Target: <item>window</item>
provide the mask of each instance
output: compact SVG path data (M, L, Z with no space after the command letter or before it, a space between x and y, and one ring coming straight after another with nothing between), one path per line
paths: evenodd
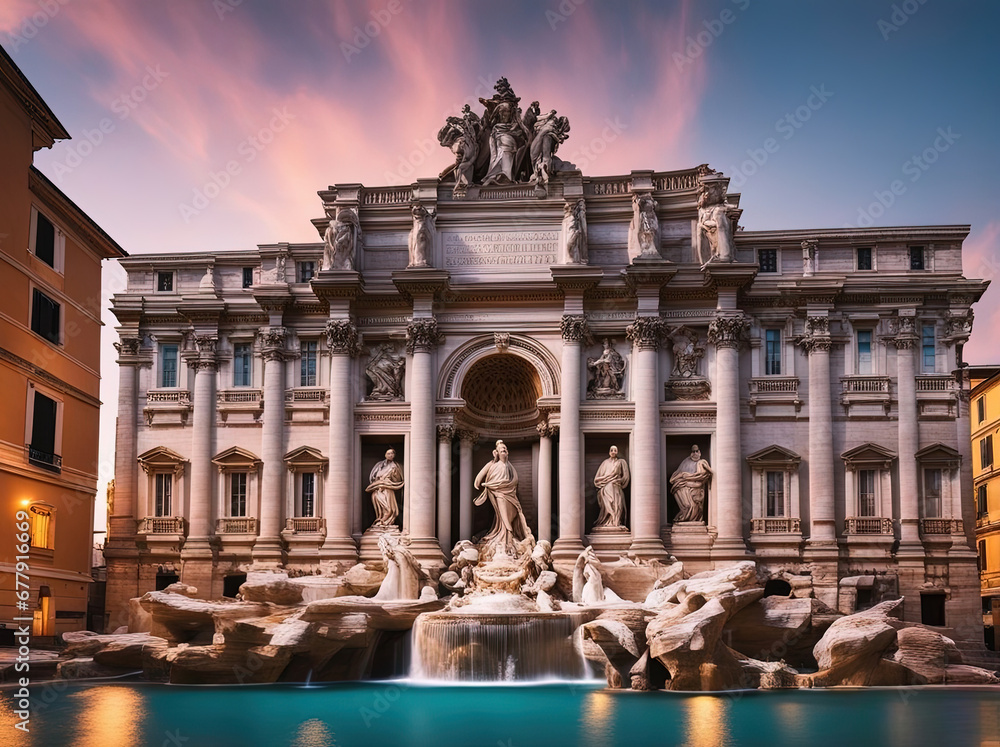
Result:
M990 435L980 440L981 469L984 469L993 465L992 435Z
M924 484L924 518L934 518L942 516L942 470L938 468L927 468L923 470Z
M910 270L924 270L925 268L924 246L911 246L909 248Z
M777 471L766 471L767 492L766 501L766 515L769 517L785 517L785 472Z
M781 375L781 331L778 329L767 329L765 332L765 375Z
M922 328L922 360L924 372L931 373L935 371L936 363L935 328L931 325L924 325Z
M246 472L235 472L230 475L230 517L246 517L247 479L248 476Z
M317 386L317 367L318 343L314 341L301 342L301 359L300 386Z
M759 273L778 273L778 256L777 249L759 249L758 253Z
M857 373L860 375L871 375L873 372L872 357L872 331L868 330L858 330L857 333Z
M60 344L60 315L61 309L60 304L54 301L41 291L33 288L31 330L38 334L53 344Z
M30 463L48 470L59 472L61 468L61 459L55 452L57 425L58 402L36 390L33 397L32 421L31 434L28 454Z
M977 487L976 496L977 518L982 518L988 515L988 492L986 483Z
M858 271L869 271L873 269L872 262L872 249L869 247L860 247L856 249L856 266Z
M54 549L52 526L53 522L52 509L44 506L32 505L29 509L29 518L30 546L39 548Z
M254 267L242 267L242 288L250 288L253 284L253 274Z
M315 272L315 262L309 261L297 262L297 268L298 282L304 283L305 282L309 282L312 278Z
M985 397L982 397L977 400L977 422L981 423L985 420L986 414L986 408Z
M241 387L247 387L251 386L252 361L252 349L250 344L246 343L241 343L234 346L234 386Z
M977 544L978 550L978 564L980 572L985 572L988 570L986 546L985 540L979 540Z
M876 472L872 469L863 469L857 471L858 479L858 515L862 517L872 517L876 516L876 493L875 489L876 479Z
M34 252L36 256L47 264L55 269L56 265L56 235L55 228L52 223L46 216L39 212L35 212L36 219L35 228L35 233Z
M165 344L160 346L160 387L178 387L178 382L177 372L178 366L178 345L174 344Z
M171 500L172 496L172 481L173 475L169 473L155 473L155 498L154 515L159 517L172 516Z
M311 517L315 516L315 473L309 472L301 474L301 517Z
M157 292L173 292L173 272L166 272L162 271L157 273Z

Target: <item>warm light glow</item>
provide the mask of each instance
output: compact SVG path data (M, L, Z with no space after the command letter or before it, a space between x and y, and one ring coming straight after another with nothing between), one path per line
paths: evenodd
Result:
M685 734L687 747L717 747L730 744L729 728L727 722L728 716L725 702L722 698L713 696L700 696L691 698L686 703L686 718Z
M21 720L15 716L11 697L7 697L9 693L14 691L8 691L3 698L0 698L0 731L4 736L4 745L7 747L29 747L31 741L28 734L14 727Z
M582 713L582 732L587 738L586 744L601 745L610 741L610 732L614 724L614 712L616 701L612 695L606 692L592 692L585 697Z
M78 725L79 735L74 744L80 747L131 747L144 742L141 726L146 719L145 698L133 689L128 687L102 686L69 695L84 700L86 705L80 709Z
M323 721L314 718L303 722L299 727L295 741L292 743L292 747L332 747L335 742L332 734L328 726Z
M21 505L26 507L30 505L30 499L25 498L21 500Z

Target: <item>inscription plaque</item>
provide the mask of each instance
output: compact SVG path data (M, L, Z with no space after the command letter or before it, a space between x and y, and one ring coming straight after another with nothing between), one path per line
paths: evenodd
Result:
M487 269L491 267L506 268L514 266L551 266L557 262L560 230L512 231L493 231L485 230L473 232L450 232L443 234L444 266L450 268Z

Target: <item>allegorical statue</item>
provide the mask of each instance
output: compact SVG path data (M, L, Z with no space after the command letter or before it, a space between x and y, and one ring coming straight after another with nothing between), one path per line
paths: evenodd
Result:
M624 528L625 508L625 500L624 489L628 487L630 479L630 472L626 461L618 457L618 447L613 445L609 451L609 457L603 461L598 469L594 479L594 484L597 489L597 497L599 508L599 516L593 528Z
M411 207L413 225L408 239L409 259L408 268L429 266L433 249L434 224L436 216L435 210L431 210L419 203L414 203Z
M324 235L325 244L321 267L322 270L354 270L356 252L361 239L361 231L359 218L355 208L341 207L337 209L335 220L331 221Z
M578 557L574 567L572 594L572 601L586 605L622 602L621 598L611 590L605 587L600 569L600 562L592 546L588 546Z
M680 510L675 518L675 522L703 522L706 490L713 473L707 461L702 459L699 445L693 445L690 456L684 459L670 478L670 490L678 504Z
M454 173L456 180L454 191L456 195L464 195L467 189L473 182L474 170L479 154L479 144L481 125L479 117L465 104L461 117L448 117L445 124L438 133L438 140L441 145L450 149L455 154L455 163L441 174L442 179L450 172Z
M366 367L365 371L366 375L372 382L372 391L365 399L376 401L396 401L403 399L403 373L406 361L400 356L393 355L393 350L389 345L383 344L374 350Z
M698 228L702 235L707 239L711 254L705 258L701 240L695 243L699 248L699 262L706 264L713 261L726 262L733 262L735 258L733 243L733 230L727 211L731 206L726 200L726 183L722 180L702 181L698 205Z
M373 597L374 601L419 600L424 573L417 561L406 546L405 539L393 533L380 535L378 544L386 569L386 575L377 593Z
M587 386L587 399L601 399L621 397L624 373L626 368L626 362L614 348L610 339L604 338L604 350L599 358L587 358L587 369L593 373L593 377Z
M497 93L490 99L480 99L486 110L481 122L488 131L488 137L490 157L488 170L482 181L482 185L512 183L516 181L515 172L518 151L529 139L529 130L521 118L521 110L518 106L520 98L516 97L506 78L501 78L495 86Z
M697 376L699 364L705 352L705 346L695 331L684 326L679 326L671 329L668 336L672 343L673 363L671 377L682 378L689 378Z
M563 231L565 254L565 264L588 264L588 244L585 201L581 198L575 202L566 202L564 206Z
M543 189L547 187L552 171L552 158L559 145L567 140L570 127L568 120L565 116L558 116L555 109L538 118L533 124L533 137L529 150L532 169L532 174L530 182ZM532 102L531 112L538 111L538 102Z
M365 492L371 493L376 516L373 526L385 528L394 526L399 512L396 496L396 491L402 489L404 483L401 465L395 461L395 450L390 448L385 452L385 459L377 463L370 472L370 483Z
M516 470L510 462L508 449L502 440L497 440L492 461L484 466L475 479L474 487L483 491L473 502L479 507L489 500L495 511L495 520L492 528L480 543L480 555L483 560L489 560L498 554L514 558L519 557L524 540L529 538L533 541L533 536L522 511L517 494L518 478Z
M630 224L628 240L628 255L631 260L638 258L659 258L660 234L659 220L656 214L657 204L649 193L633 193L633 216Z

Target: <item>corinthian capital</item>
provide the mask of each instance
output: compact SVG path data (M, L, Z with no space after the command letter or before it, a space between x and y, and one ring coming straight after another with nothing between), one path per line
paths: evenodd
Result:
M407 326L406 348L408 355L418 351L428 352L438 345L444 339L439 330L437 320L432 318L414 320Z
M261 347L263 358L268 361L277 360L282 360L284 357L287 333L285 327L268 327L259 329L258 336Z
M330 320L326 326L326 332L328 347L333 354L347 354L353 357L358 355L360 351L360 338L354 323L349 320Z
M563 340L569 342L583 342L591 339L589 327L585 315L579 315L563 314L560 327Z
M141 337L122 336L119 343L114 343L115 350L123 357L137 355L141 346Z
M719 348L728 348L739 349L747 339L750 325L749 320L742 314L724 315L716 316L710 324L708 334L709 342Z
M631 325L626 328L626 338L639 346L641 350L658 350L666 332L665 324L659 317L637 316Z

